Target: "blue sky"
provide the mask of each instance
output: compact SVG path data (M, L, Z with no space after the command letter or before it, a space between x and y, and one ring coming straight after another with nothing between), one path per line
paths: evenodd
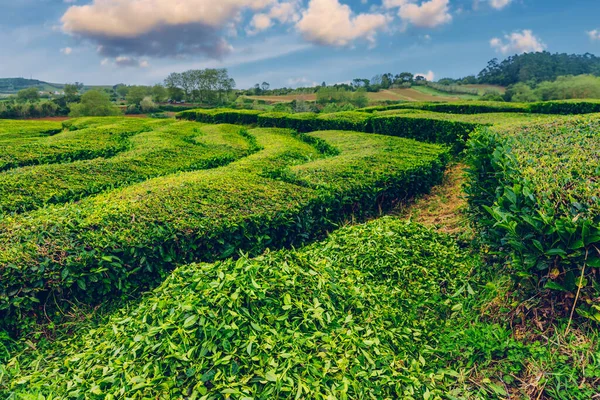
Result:
M490 59L528 51L546 50L556 52L600 54L600 0L579 0L568 2L561 0L0 0L0 77L31 77L52 82L83 82L87 84L152 84L161 82L168 73L210 67L227 67L241 89L266 80L274 87L310 85L324 81L330 84L349 81L354 78L370 78L377 73L409 71L415 73L429 74L429 78L457 77L478 73Z

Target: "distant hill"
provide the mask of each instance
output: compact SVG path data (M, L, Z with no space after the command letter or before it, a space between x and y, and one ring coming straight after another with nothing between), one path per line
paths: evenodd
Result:
M57 91L62 90L65 84L58 84L50 83L34 79L18 78L0 78L0 93L5 94L12 94L24 89L32 87L36 87L43 91Z
M532 82L538 83L544 81L554 81L558 76L590 74L600 76L600 58L590 53L580 54L554 54L547 52L537 52L511 56L500 62L497 58L489 61L487 67L480 72L477 78L478 84L490 84L506 86L521 82L531 83Z

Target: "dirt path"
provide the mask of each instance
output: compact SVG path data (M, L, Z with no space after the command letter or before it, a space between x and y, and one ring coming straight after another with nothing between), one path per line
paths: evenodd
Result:
M433 188L430 194L420 197L412 204L396 210L395 214L407 218L424 225L434 227L440 232L455 235L463 234L469 231L469 225L464 211L467 206L466 200L463 197L462 186L464 182L464 174L466 166L462 164L456 164L449 167L445 173L444 180L442 184Z

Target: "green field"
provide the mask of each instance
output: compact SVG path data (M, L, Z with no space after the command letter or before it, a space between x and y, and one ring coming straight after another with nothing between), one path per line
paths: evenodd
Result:
M293 114L223 109L183 111L175 119L77 118L62 123L0 120L0 350L0 397L10 399L502 399L592 399L600 390L600 343L595 324L600 321L600 249L600 116L597 101L520 104L482 102L416 103L329 114Z

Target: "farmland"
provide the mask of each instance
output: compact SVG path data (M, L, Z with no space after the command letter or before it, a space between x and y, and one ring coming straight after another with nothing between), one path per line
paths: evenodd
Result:
M600 339L595 328L600 319L598 285L600 261L600 102L587 100L523 103L460 101L428 103L428 95L412 89L390 89L375 94L410 98L419 101L333 113L291 113L221 108L182 111L174 118L82 117L61 122L0 120L0 349L0 397L13 399L228 398L234 399L309 398L313 399L592 398L600 389Z

